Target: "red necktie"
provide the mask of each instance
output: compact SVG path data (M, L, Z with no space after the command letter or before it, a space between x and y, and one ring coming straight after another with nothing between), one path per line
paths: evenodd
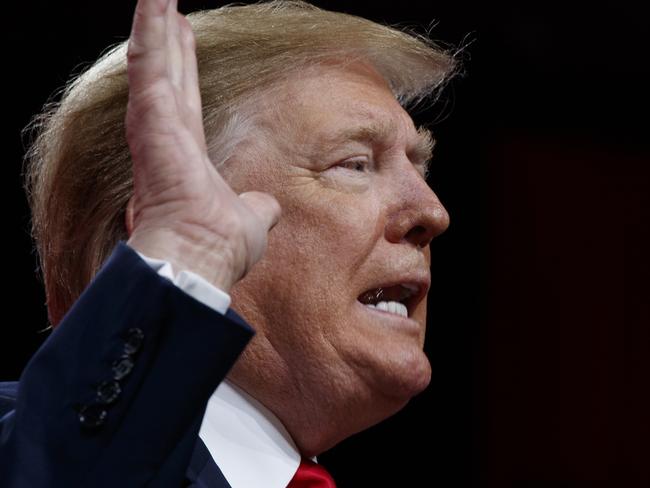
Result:
M303 457L297 471L287 487L288 488L336 488L335 482L329 473L320 465Z

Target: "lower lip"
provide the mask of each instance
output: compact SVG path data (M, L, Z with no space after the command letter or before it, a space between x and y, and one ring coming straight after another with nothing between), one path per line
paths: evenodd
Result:
M372 315L374 319L384 322L393 326L397 325L403 328L413 329L417 333L421 333L421 326L416 320L396 314L368 307L356 300L356 304L361 308Z

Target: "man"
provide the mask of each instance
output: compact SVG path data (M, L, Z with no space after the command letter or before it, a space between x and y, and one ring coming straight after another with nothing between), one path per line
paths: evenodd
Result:
M424 179L433 141L428 131L416 128L402 106L421 100L439 88L453 70L453 60L426 41L362 19L323 11L299 2L277 2L205 12L187 19L178 14L174 0L139 0L129 43L113 50L68 87L61 102L37 120L39 135L29 155L28 189L54 333L31 360L18 385L4 385L6 404L2 419L2 477L6 486L265 486L334 486L313 457L398 411L430 382L430 365L422 350L426 323L426 296L430 283L428 243L448 226L448 215Z

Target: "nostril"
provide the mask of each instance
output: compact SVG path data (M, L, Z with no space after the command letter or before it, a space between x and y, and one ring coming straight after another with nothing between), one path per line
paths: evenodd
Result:
M414 243L420 246L420 247L424 247L428 245L431 239L430 233L424 226L418 225L408 231L405 237L407 241Z

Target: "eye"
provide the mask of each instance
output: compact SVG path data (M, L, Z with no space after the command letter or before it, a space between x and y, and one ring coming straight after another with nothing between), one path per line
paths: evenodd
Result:
M352 159L344 161L336 165L336 167L347 169L356 172L367 172L369 168L369 161L364 158L355 158L357 159Z

